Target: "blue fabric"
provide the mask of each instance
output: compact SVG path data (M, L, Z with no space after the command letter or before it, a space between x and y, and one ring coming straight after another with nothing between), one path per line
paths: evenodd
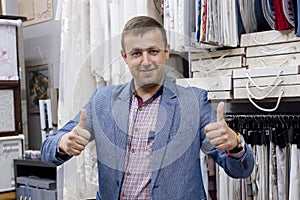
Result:
M294 19L294 23L296 23L294 25L295 29L295 33L297 33L298 25L298 11L297 4L297 0L292 0L292 7Z
M272 30L272 29L266 20L264 14L263 15L262 1L260 0L255 0L254 4L255 8L255 13L257 24L257 29L258 33L260 31L265 31Z
M206 199L206 196L202 180L199 153L201 148L203 152L209 154L219 165L223 167L226 173L233 178L246 178L251 174L254 163L253 156L248 146L245 146L246 150L243 156L239 159L234 158L226 155L226 151L220 151L211 145L205 135L204 130L205 125L216 120L216 114L207 101L207 91L197 88L183 88L172 83L170 79L166 77L164 83L164 87L159 110L154 140L154 148L152 160L153 170L151 181L152 200L159 200L165 199L174 200L181 200ZM125 159L125 153L127 141L127 135L129 106L131 91L131 82L124 85L106 87L97 89L85 107L87 111L88 115L86 126L87 130L91 132L92 136L96 143L98 161L99 189L97 193L97 200L104 199L119 199L122 180L124 174L123 170ZM41 148L41 157L44 162L53 165L59 165L66 161L71 157L63 158L56 153L58 139L61 135L71 130L79 122L79 113L75 118L66 124L62 129L47 137ZM183 146L188 143L185 141L191 141L184 151L177 151Z
M239 43L241 39L241 35L245 33L246 33L242 18L241 14L240 5L240 1L238 0L236 1L237 7L237 11L238 25L238 29L239 41Z
M297 0L297 12L298 10L297 15L297 29L296 36L299 37L300 37L300 25L299 27L300 15L299 13L300 9L300 0Z
M197 42L200 42L200 38L201 24L201 11L202 5L201 0L198 0L197 2L197 6L196 4L199 14L198 12L197 21L197 27L196 38Z

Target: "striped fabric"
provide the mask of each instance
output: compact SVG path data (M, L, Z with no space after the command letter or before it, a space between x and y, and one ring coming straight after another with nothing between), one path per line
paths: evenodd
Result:
M127 148L125 168L125 172L122 185L120 197L121 200L135 199L142 200L151 200L151 187L152 163L151 164L153 148L154 138L154 132L157 120L158 110L160 102L161 95L156 95L162 93L162 87L154 96L145 102L142 102L142 100L139 96L132 95L130 112L129 115L129 128L128 133Z

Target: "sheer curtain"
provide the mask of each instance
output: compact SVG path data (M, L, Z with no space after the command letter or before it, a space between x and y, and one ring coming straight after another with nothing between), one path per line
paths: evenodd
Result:
M101 87L106 85L122 83L131 79L130 74L120 56L120 34L125 22L130 18L137 15L146 15L147 5L147 0L84 0L78 1L64 0L58 2L57 13L60 13L61 25L61 53L59 94L59 104L58 115L60 127L76 115L87 101L96 87ZM98 187L97 161L96 156L95 145L92 141L81 155L73 158L58 168L58 199L76 200L94 198Z

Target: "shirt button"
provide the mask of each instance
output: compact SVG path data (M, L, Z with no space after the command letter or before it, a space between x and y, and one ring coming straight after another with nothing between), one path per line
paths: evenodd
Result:
M131 150L132 153L135 153L135 149L133 147Z
M121 197L125 197L125 193L123 191L121 194Z
M135 130L136 133L138 130L137 126L134 130Z
M128 176L132 175L131 174L128 170L127 175Z

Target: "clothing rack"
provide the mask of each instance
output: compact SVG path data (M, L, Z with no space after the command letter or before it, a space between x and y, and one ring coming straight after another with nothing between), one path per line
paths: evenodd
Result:
M225 120L232 129L242 134L244 137L247 143L254 145L268 145L272 142L281 147L283 147L289 144L297 144L298 148L300 148L300 113L290 114L242 114L226 113L225 116Z
M265 120L278 120L295 121L299 121L300 117L300 114L239 114L229 113L225 113L225 120L236 119L248 119Z

